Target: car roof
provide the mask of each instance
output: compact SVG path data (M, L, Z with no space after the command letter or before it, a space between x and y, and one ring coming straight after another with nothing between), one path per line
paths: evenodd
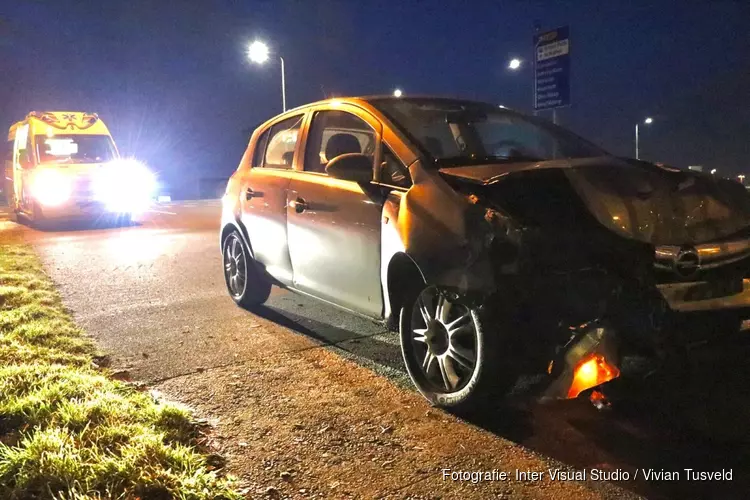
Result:
M368 106L372 106L373 101L391 100L395 101L400 100L426 100L441 101L457 103L476 104L496 106L512 111L516 111L504 106L476 100L464 99L446 96L430 95L413 95L397 97L389 94L383 95L347 96L337 97L333 97L308 103L288 110L286 112L276 115L260 124L259 127L267 124L268 122L275 121L282 116L288 116L315 106L330 104L336 102L344 104L351 104L363 107L362 105Z
M374 95L350 96L338 96L312 102L302 105L287 111L287 113L291 111L303 109L312 106L331 103L337 101L343 103L351 103L353 104L365 102L387 100L430 100L491 105L494 104L482 101L446 96L423 94L419 94L397 97L390 94L376 94Z

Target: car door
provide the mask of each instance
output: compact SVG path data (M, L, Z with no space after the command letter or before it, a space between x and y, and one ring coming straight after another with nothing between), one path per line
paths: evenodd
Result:
M287 215L289 250L292 264L294 288L371 317L381 317L383 304L380 274L380 238L382 207L384 200L383 190L379 186L331 178L325 172L326 163L341 154L359 152L371 156L374 164L383 126L373 117L354 106L339 105L336 109L318 109L313 112L305 143L305 152L301 168L293 172L287 195Z
M241 213L242 222L247 230L254 258L265 267L266 271L282 283L289 285L292 281L292 268L287 241L287 191L298 145L298 140L305 114L301 113L273 124L258 136L254 148L251 167L244 177L240 195Z

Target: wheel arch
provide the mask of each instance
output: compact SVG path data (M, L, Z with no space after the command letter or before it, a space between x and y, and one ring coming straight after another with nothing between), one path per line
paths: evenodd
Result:
M404 252L398 252L392 256L388 264L385 292L386 298L386 318L388 326L393 329L398 328L398 317L401 309L408 294L408 285L415 283L428 283L422 270L412 257Z
M250 253L250 258L255 258L254 253L247 230L241 222L234 220L224 223L220 236L220 251L223 251L224 240L233 232L238 232L243 241Z

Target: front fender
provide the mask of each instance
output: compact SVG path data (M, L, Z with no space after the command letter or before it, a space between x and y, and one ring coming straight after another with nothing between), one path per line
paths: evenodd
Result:
M416 263L428 283L457 289L459 293L476 292L491 292L495 286L488 247L484 238L491 228L483 218L484 210L475 204L466 196L458 192L445 182L437 172L424 169L419 161L410 168L414 184L401 198L397 208L385 206L395 213L396 226L395 233L399 242L399 250L404 252Z
M230 185L227 189L227 193L222 197L222 211L220 227L220 240L219 238L220 251L223 251L222 247L225 239L231 231L235 231L239 233L243 241L250 252L250 257L255 258L253 248L250 241L249 235L244 225L241 221L241 206L239 201L239 197L232 194L231 185L232 180L230 178Z

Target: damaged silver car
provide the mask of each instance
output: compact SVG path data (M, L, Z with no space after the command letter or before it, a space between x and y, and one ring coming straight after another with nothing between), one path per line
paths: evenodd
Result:
M226 283L230 295L241 307L254 308L265 302L274 284L380 321L399 331L405 367L418 390L433 404L457 410L472 409L504 393L521 373L544 373L548 397L565 398L599 394L596 389L620 376L622 355L633 352L664 360L679 349L685 329L699 320L716 336L737 330L750 313L750 291L745 278L750 271L750 197L738 182L616 157L559 126L494 105L453 99L374 97L327 100L294 109L266 122L256 130L224 196L220 239Z

